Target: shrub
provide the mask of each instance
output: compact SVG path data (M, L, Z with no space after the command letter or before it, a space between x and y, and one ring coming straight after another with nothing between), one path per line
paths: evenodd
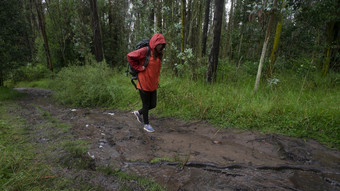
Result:
M20 67L12 72L11 77L12 81L15 83L19 82L20 81L32 81L41 79L50 76L52 73L45 65L41 64L36 64L28 63L25 65Z
M113 71L104 63L95 63L83 66L72 66L62 69L56 76L53 86L56 91L56 95L55 96L61 103L68 104L75 106L81 106L85 107L90 106L100 106L111 105L120 100L122 95L121 90L116 81L110 81L110 77Z

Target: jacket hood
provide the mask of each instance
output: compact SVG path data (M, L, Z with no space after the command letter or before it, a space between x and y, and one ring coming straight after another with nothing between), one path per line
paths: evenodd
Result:
M158 33L154 34L150 40L150 47L152 50L159 44L166 44L166 42L164 37L161 33Z

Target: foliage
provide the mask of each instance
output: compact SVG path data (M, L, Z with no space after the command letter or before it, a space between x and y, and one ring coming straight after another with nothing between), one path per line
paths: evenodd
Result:
M100 63L96 63L90 64L83 66L73 66L66 68L62 69L56 76L55 80L52 85L56 91L56 99L60 100L63 104L70 104L76 106L107 106L116 102L119 102L122 97L121 89L115 81L111 82L110 79L112 72L104 62Z
M22 5L20 1L0 1L0 21L1 25L0 30L0 86L2 86L4 81L10 76L6 75L11 71L22 65L26 61L30 60L30 49L25 39L27 36L28 26L24 18L24 11Z
M208 86L202 82L192 82L188 80L167 78L159 92L159 104L156 110L164 115L175 116L185 118L193 118L206 119L218 125L225 127L233 127L245 129L254 129L266 132L278 132L286 135L304 138L314 138L333 147L339 147L339 139L340 133L338 127L340 124L339 100L335 98L340 96L339 91L333 90L328 87L320 88L316 89L313 83L308 83L301 89L303 79L296 76L290 77L284 75L276 77L281 81L277 83L272 83L263 88L259 94L255 96L252 93L252 79L246 77L242 80L234 81L227 81L212 86ZM322 82L316 82L316 86L324 83Z
M151 180L146 178L138 177L135 175L130 174L119 169L113 169L112 167L108 166L106 167L100 167L99 166L98 171L104 172L107 175L113 175L118 177L121 184L123 184L122 188L119 190L131 190L131 189L128 184L131 182L135 183L137 182L139 186L141 186L143 190L150 191L162 191L166 189L159 185L153 180Z
M194 0L187 2L186 26L181 26L181 16L180 1L160 1L144 4L142 0L122 1L112 1L98 0L98 10L102 31L105 57L108 65L116 70L126 66L126 53L133 50L132 46L141 39L148 38L155 32L162 32L167 41L162 69L166 75L161 82L159 107L156 111L165 115L183 116L187 118L201 118L210 120L225 127L229 126L258 129L267 132L279 132L300 137L314 137L333 146L340 145L337 141L338 132L335 127L339 124L339 112L334 105L338 105L339 83L339 65L334 63L339 60L339 36L338 32L339 20L339 3L335 0L316 0L308 1L296 0L278 1L280 8L283 1L288 5L280 9L283 20L282 29L273 76L269 79L264 76L260 93L254 97L251 91L261 52L265 30L268 24L268 14L275 10L269 2L264 6L259 0L254 1L246 0L235 2L232 31L223 30L220 46L226 46L227 38L231 37L230 41L232 53L226 58L220 56L217 73L217 83L211 86L204 83L208 59L201 56L201 35L203 6L199 9L201 1ZM93 49L89 1L62 0L58 1L44 1L47 34L50 44L51 56L57 72L54 83L50 85L57 90L56 98L61 102L78 106L108 106L124 109L134 108L140 103L138 94L130 84L129 79L118 72L113 72L103 63L93 63ZM43 41L39 34L35 21L36 11L31 2L15 1L0 1L0 19L3 24L0 30L0 79L11 79L15 82L22 80L36 80L50 76L44 67L46 61ZM325 60L333 61L333 65L329 64L331 71L324 78L317 74ZM208 46L212 43L213 15L211 10L209 23ZM185 50L180 53L181 37L180 30L185 28ZM332 49L332 58L325 58L325 48ZM29 43L33 38L35 42L33 49ZM161 27L155 20L161 21ZM45 82L36 85L47 85ZM227 19L223 20L226 27ZM265 59L265 66L269 62Z
M14 100L22 96L22 94L17 91L14 90L6 87L0 87L0 102L10 100Z
M40 64L36 64L28 63L25 65L20 67L11 74L11 80L15 83L22 81L29 81L27 82L38 80L43 78L47 78L52 75L51 71L44 65Z

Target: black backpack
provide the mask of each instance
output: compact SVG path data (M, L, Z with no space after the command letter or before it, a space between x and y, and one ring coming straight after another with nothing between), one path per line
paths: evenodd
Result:
M142 65L146 68L149 62L150 56L150 49L149 42L148 38L137 43L135 50L145 47L147 47L147 52L144 64ZM130 64L129 62L128 64L128 68L127 72L130 73L131 77L131 82L135 87L137 89L135 82L132 80L136 80L138 79L138 75L139 71L134 69Z

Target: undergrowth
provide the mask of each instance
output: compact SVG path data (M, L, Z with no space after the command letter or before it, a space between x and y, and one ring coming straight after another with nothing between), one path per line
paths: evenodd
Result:
M275 133L302 138L313 138L328 146L340 148L340 105L339 74L328 74L325 78L315 72L287 71L275 74L272 78L262 78L258 92L253 92L255 77L246 66L240 68L228 65L221 65L216 83L209 84L204 81L204 74L197 73L198 79L193 80L194 75L184 75L178 77L169 72L163 70L160 79L160 86L158 90L158 106L150 112L165 116L172 116L184 119L202 119L207 120L221 128L233 128L258 130L264 133ZM134 110L142 107L138 91L134 89L130 81L123 71L112 70L103 63L84 66L74 66L63 69L57 76L52 86L57 92L56 97L60 102L77 106L99 106L124 110Z

